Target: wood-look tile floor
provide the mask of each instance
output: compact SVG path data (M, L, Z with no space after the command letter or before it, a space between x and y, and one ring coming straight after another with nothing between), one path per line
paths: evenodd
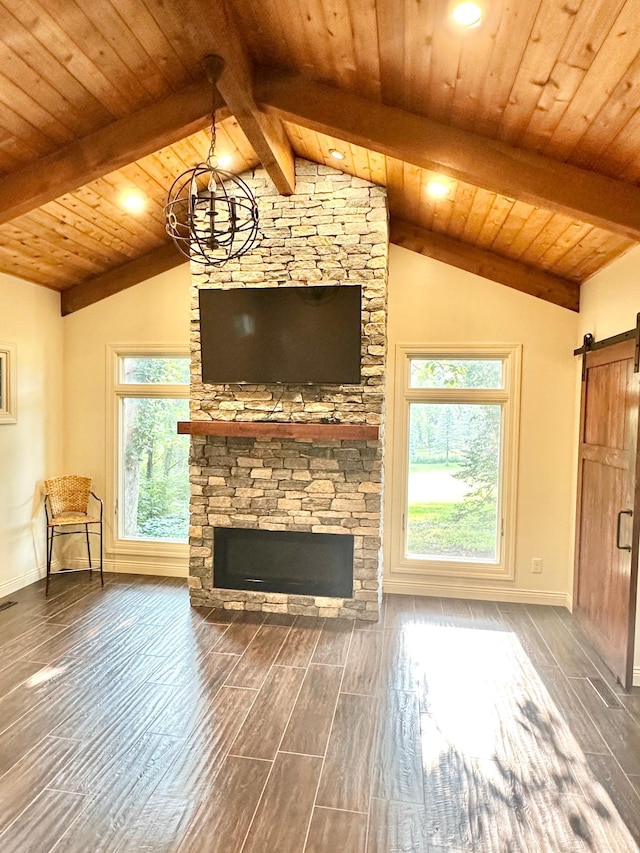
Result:
M572 853L632 853L640 839L640 691L628 695L616 686L565 610L552 608L395 596L386 596L383 622L363 629L341 620L320 621L191 609L182 582L111 575L104 590L85 576L54 578L48 600L40 583L10 596L18 604L0 612L0 850L4 853L396 853Z

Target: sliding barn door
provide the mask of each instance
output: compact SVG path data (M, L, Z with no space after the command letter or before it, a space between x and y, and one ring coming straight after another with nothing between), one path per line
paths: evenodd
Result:
M617 678L626 687L630 686L632 677L638 558L638 530L637 475L639 374L633 372L634 342L628 341L587 354L586 375L582 390L581 435L579 466L576 565L574 588L574 611L581 625Z

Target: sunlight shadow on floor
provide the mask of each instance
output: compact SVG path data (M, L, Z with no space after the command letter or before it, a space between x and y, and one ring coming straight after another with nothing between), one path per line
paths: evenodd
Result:
M424 778L424 828L430 843L477 851L593 851L632 852L638 849L605 789L593 778L585 755L545 687L517 636L508 629L492 625L482 629L467 619L433 616L427 621L406 621L402 626L405 659L420 705L420 732Z

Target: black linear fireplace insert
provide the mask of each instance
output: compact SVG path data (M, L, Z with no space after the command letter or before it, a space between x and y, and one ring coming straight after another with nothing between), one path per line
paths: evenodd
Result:
M337 597L353 597L353 560L354 540L352 535L311 533L294 531L277 531L219 527L214 529L214 587L229 589Z

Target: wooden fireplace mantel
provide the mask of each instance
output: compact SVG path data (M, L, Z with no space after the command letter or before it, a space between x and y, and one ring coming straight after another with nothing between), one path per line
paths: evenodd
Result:
M367 441L379 439L379 426L342 423L303 423L218 421L189 421L177 423L178 434L225 436L235 437L310 439L341 440L346 439Z

